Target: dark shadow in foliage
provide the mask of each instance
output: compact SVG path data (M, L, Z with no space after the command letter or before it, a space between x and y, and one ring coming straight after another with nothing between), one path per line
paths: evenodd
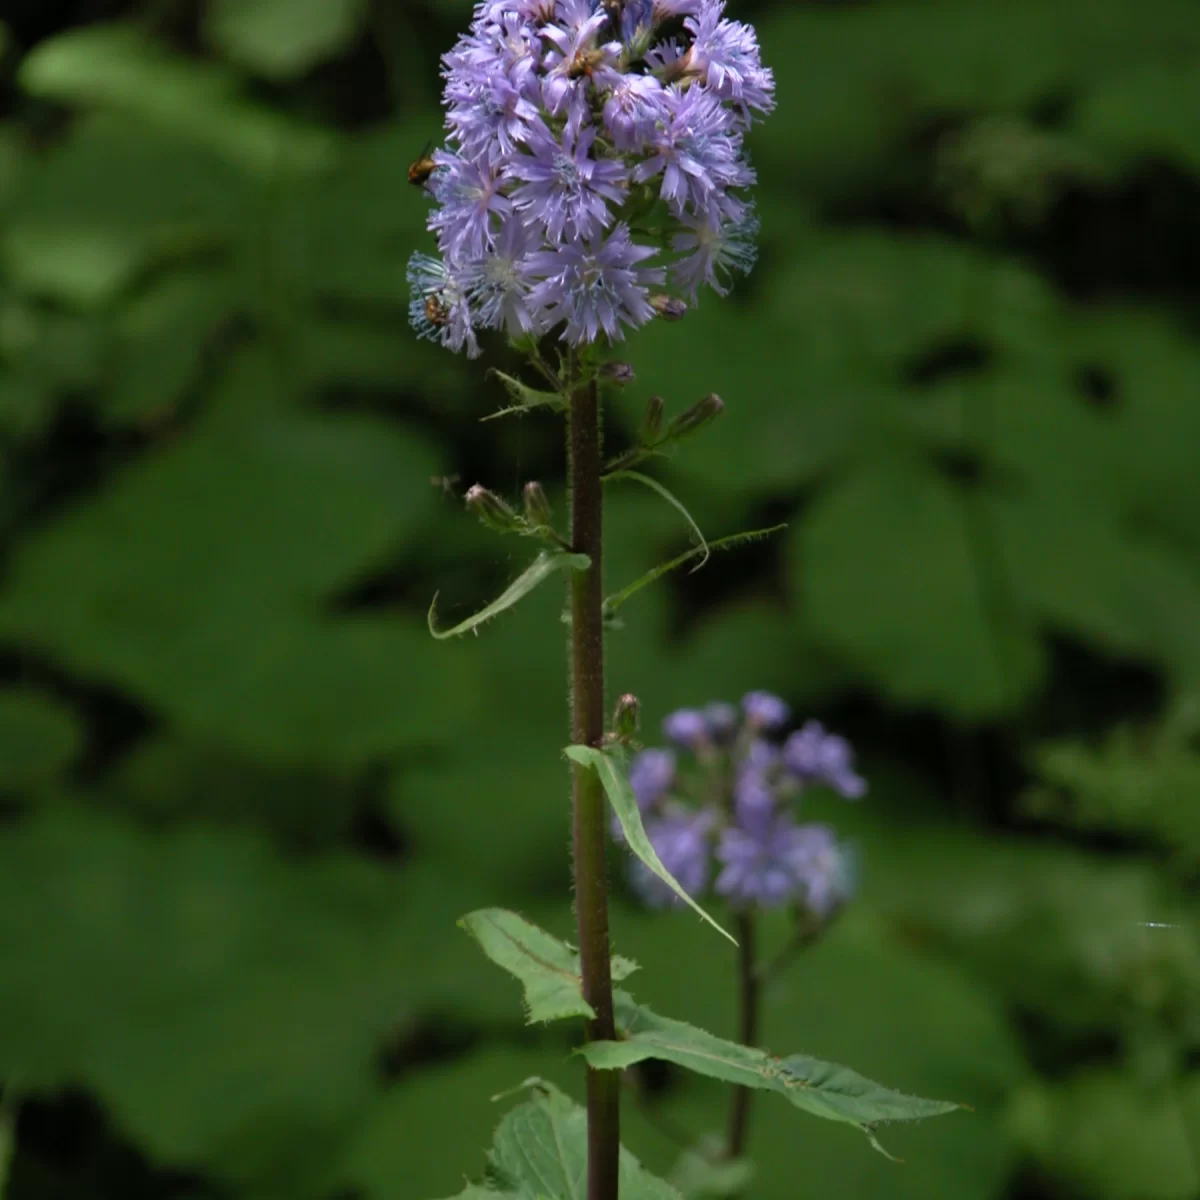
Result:
M21 1104L17 1125L17 1148L5 1194L6 1200L48 1200L52 1197L85 1196L92 1200L231 1200L234 1195L196 1173L154 1165L116 1130L92 1096L78 1089L69 1089L51 1097L33 1097Z
M0 685L36 687L67 704L84 723L87 735L83 750L72 769L72 781L81 786L88 786L100 780L111 767L141 742L160 728L160 719L136 700L114 688L69 674L47 658L28 648L0 645Z
M785 604L788 596L786 574L785 537L777 535L749 543L723 555L719 567L711 563L693 572L682 570L669 573L659 584L670 587L672 604L668 638L677 641L686 638L689 630L721 607L746 598L768 598ZM761 504L739 521L738 528L761 529L799 519L797 499L777 498ZM661 556L664 560L679 552L678 546L662 548ZM815 493L814 489L799 498L799 509Z

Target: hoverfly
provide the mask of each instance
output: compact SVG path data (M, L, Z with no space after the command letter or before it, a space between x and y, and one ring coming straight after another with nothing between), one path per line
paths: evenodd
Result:
M417 159L410 164L407 170L407 181L414 186L424 188L437 166L429 153L433 145L431 140Z

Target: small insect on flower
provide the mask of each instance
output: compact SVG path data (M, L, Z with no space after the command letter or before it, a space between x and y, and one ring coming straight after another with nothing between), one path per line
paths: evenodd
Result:
M601 46L589 49L581 50L572 57L566 71L566 78L573 80L586 76L590 77L595 69L606 61L606 51Z
M435 170L436 165L430 153L433 144L431 140L417 159L412 162L408 168L407 173L408 182L414 186L424 188Z
M449 324L451 317L450 311L443 301L434 293L425 298L424 305L425 316L432 326L443 327Z

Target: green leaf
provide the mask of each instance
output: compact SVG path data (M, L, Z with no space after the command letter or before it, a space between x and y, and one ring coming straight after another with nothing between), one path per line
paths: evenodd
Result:
M223 67L176 55L130 26L97 24L68 32L40 44L24 58L18 82L32 95L53 100L122 110L204 143L253 170L273 173L283 166L310 170L331 164L334 154L331 135L254 103L240 95L238 79Z
M117 473L106 488L24 539L12 557L0 606L0 632L54 656L61 665L121 687L199 737L277 761L350 764L409 745L443 739L470 710L470 657L438 651L415 615L339 612L334 599L421 530L438 506L428 481L440 464L429 446L403 430L355 417L261 415L248 412L272 382L266 369L248 371L222 393L229 412L211 411L198 426ZM397 685L404 678L421 681L419 687Z
M270 0L215 0L206 8L205 29L210 41L230 59L271 79L286 79L301 73L345 49L356 33L364 6L361 0Z
M736 1198L748 1190L756 1174L755 1164L750 1160L742 1158L731 1160L723 1156L725 1148L722 1138L715 1136L701 1142L698 1146L684 1151L672 1171L670 1182L687 1198L721 1197Z
M479 966L468 939L444 937L464 897L483 902L473 879L453 876L436 860L408 865L403 870L340 852L286 858L260 836L200 828L156 832L64 804L0 831L0 939L8 968L0 982L0 1076L32 1094L55 1091L69 1081L94 1093L128 1136L155 1158L201 1164L224 1179L259 1180L247 1193L301 1198L330 1194L335 1187L310 1188L311 1176L325 1169L378 1090L373 1063L386 1040L454 996L465 997ZM78 997L88 996L88 1022L79 1025ZM420 970L380 970L386 962L422 965ZM490 1021L501 1020L500 1004L484 1009Z
M701 530L684 505L663 485L652 478L631 470L620 469L604 475L605 481L627 479L637 482L657 493L681 514L689 526L697 545L696 549L702 556L700 562L693 568L693 572L704 566L710 555L710 550Z
M541 391L529 387L516 378L494 368L489 370L488 375L500 379L514 402L511 406L499 410L481 419L487 421L513 414L523 414L536 408L545 407L557 411L565 411L566 403L561 394Z
M540 1080L530 1080L531 1099L509 1112L498 1125L488 1157L491 1176L499 1187L468 1185L454 1200L500 1200L501 1196L522 1200L587 1200L587 1113L551 1084ZM647 1172L633 1155L622 1147L619 1170L620 1200L680 1200L679 1194L671 1185Z
M475 614L449 629L438 630L435 623L437 595L433 598L428 615L429 632L439 640L451 638L473 630L516 604L555 572L563 569L586 570L591 566L589 556L552 551L543 551L532 563L500 596Z
M1194 1140L1200 1116L1200 1073L1183 1074L1159 1087L1138 1087L1125 1070L1089 1068L1064 1080L1029 1086L1014 1097L1011 1121L1047 1175L1062 1182L1063 1193L1104 1200L1184 1200L1197 1194L1200 1178Z
M656 1015L624 993L616 993L617 1018L624 1036L621 1041L588 1043L578 1050L596 1069L623 1069L647 1059L658 1059L730 1084L778 1093L796 1107L826 1119L851 1124L861 1129L876 1148L883 1152L874 1136L874 1126L881 1122L916 1120L947 1113L965 1106L955 1103L921 1099L892 1091L844 1067L799 1054L780 1059L761 1050L726 1041L693 1026Z
M617 748L602 750L587 746L573 745L566 748L565 754L579 765L596 771L621 825L631 851L682 900L715 929L736 946L736 940L699 906L664 867L644 829L637 801L629 784L627 771L623 757Z
M0 692L0 759L5 787L14 788L30 787L49 781L62 773L82 747L83 733L72 712L39 692L23 689Z
M691 549L653 568L618 592L606 598L604 605L606 617L611 617L619 607L639 591L680 566L700 555L716 550L730 549L762 539L787 528L786 523L727 536Z
M968 497L922 464L902 460L854 472L822 496L811 508L792 540L796 586L804 596L807 618L817 635L898 700L939 704L963 715L980 716L1009 710L1035 687L1042 667L1040 647L1024 606L1016 606L1006 587L1008 576L989 536L990 511L969 512L967 503L987 504L981 491Z
M527 1023L533 1023L573 1017L594 1018L595 1012L582 996L579 953L570 946L512 912L496 907L468 913L458 923L478 941L488 958L521 981L524 988ZM626 979L638 966L629 960L614 956L612 963L612 979Z

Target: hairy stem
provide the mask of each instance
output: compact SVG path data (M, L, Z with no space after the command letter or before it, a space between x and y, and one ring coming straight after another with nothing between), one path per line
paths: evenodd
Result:
M742 1045L755 1046L758 1035L760 989L758 967L756 960L756 929L753 913L745 912L736 915L736 934L738 942L738 1040ZM733 1091L730 1114L727 1152L730 1159L740 1158L744 1153L748 1137L749 1119L753 1090L737 1086Z
M594 379L572 390L568 415L568 482L570 490L572 551L590 556L591 564L586 572L572 572L570 587L572 743L600 747L605 730L603 637L601 431L598 386ZM605 799L599 774L577 763L573 768L573 857L576 912L584 997L597 1015L585 1025L587 1040L613 1040L615 1035L609 944L605 852ZM618 1200L620 1072L587 1069L588 1146L588 1200Z

